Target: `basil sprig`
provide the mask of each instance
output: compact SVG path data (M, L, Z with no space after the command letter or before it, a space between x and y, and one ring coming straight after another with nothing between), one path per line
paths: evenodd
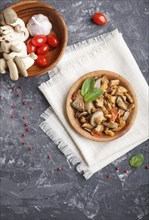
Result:
M84 101L88 103L89 102L95 101L98 97L104 93L103 89L99 88L94 88L95 82L94 78L87 78L83 83L81 90L81 94L84 98Z
M144 160L144 158L143 154L139 153L137 154L131 158L129 162L131 166L136 168L141 166Z

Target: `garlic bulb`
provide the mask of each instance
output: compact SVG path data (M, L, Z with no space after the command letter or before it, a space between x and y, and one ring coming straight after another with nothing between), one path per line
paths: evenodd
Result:
M32 16L32 17L29 21L27 25L27 28L32 36L41 35L48 35L50 32L52 28L52 25L47 16L45 16L41 14L39 14Z

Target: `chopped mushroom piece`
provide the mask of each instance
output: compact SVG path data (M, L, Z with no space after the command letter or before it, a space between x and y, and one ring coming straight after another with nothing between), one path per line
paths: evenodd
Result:
M117 101L117 103L118 107L124 110L127 110L127 105L120 96L118 96Z
M128 119L128 118L130 114L130 112L128 111L126 111L123 116L122 118L124 122L125 121Z
M104 102L104 98L102 94L95 102L96 107L103 107Z
M125 93L125 95L130 103L133 103L133 100L131 96L127 93Z
M95 86L93 87L97 88L100 88L101 84L101 78L97 78L95 82Z
M103 122L103 125L109 128L117 128L118 127L118 123L114 122L110 121L112 122Z
M102 80L102 83L100 87L101 88L104 90L108 88L108 85L109 81L105 75L103 76L101 82Z
M106 135L113 136L114 136L114 132L107 128L106 129L105 131L104 131Z
M101 124L102 121L106 120L102 111L100 110L98 111L92 114L94 115L91 116L90 123L92 126L97 126L95 125Z
M81 94L81 90L79 90L75 100L71 103L71 106L75 109L79 111L84 111L84 100L82 95Z
M117 89L118 93L123 93L127 92L127 89L122 86L118 86L118 91Z
M125 112L123 109L119 109L118 111L118 115L121 116L123 116Z
M104 128L104 126L100 124L101 125L96 125L98 126L94 128L93 131L98 132L103 132Z
M116 98L118 97L107 94L107 98L110 102L115 104L116 100Z
M111 94L111 95L115 95L115 94L117 90L116 88L113 88Z
M122 129L125 125L126 123L121 117L119 121L119 126L116 128L112 129L112 131L118 131Z
M79 120L81 123L85 123L86 122L86 118L82 116L82 117L79 118Z
M93 104L93 102L88 102L90 103L85 103L85 111L86 109L89 114L91 113L91 112L95 107Z
M128 109L130 111L136 106L133 104L131 104Z
M85 116L89 113L85 111L81 113L79 111L78 114L79 112L78 118L80 118Z
M90 130L94 128L94 125L93 127L90 123L84 122L86 123L83 123L82 127L85 128L90 129Z
M115 86L119 85L120 81L118 80L110 80L110 84L109 82L110 88L111 86Z

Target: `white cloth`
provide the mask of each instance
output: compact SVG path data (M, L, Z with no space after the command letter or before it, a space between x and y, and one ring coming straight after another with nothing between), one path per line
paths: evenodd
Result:
M88 179L96 172L143 142L148 138L148 86L137 64L134 59L121 34L115 29L114 31L92 39L78 43L67 48L65 54L57 66L52 72L55 74L46 82L41 84L39 88L47 99L52 108L45 111L42 116L45 120L40 125L44 132L57 144L59 148L73 164L77 164L76 168L78 172L82 172L84 177ZM74 130L71 127L65 116L65 101L70 88L78 78L85 74L95 70L110 70L118 73L126 78L132 85L137 95L138 103L138 112L137 117L133 126L126 134L118 139L111 142L103 143L91 141L81 136Z

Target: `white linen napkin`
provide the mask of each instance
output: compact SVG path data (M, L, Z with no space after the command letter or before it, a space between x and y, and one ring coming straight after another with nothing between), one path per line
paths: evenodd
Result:
M52 77L46 82L41 84L39 88L47 99L51 107L42 114L44 121L39 125L43 130L58 146L58 147L73 164L77 164L76 168L87 180L96 172L143 142L148 138L148 86L137 64L134 59L121 34L116 30L112 31L112 32L78 43L67 48L65 54L57 66L52 72ZM78 78L87 73L96 70L110 70L118 73L126 78L131 84L137 94L138 102L138 112L137 117L133 126L125 135L118 139L107 143L100 143L89 140L79 135L70 125L65 116L65 101L70 88Z

